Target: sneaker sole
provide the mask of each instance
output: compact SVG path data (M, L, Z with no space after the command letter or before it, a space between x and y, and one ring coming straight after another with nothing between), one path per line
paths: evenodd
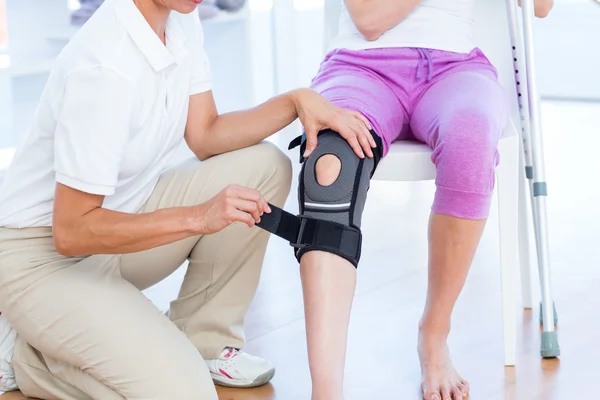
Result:
M226 379L222 379L219 377L213 376L214 383L220 386L234 388L252 388L262 386L266 384L274 377L275 373L275 368L274 368L258 376L254 381L250 382L247 381L237 382L233 380Z

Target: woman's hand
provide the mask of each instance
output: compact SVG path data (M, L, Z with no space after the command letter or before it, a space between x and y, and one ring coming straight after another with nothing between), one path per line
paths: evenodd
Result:
M339 133L350 145L359 158L364 158L365 154L369 157L373 158L373 153L372 148L376 148L376 143L369 131L371 127L368 120L361 114L357 112L343 109L331 103L314 91L309 89L301 89L294 92L294 100L298 116L304 128L307 137L306 150L303 156L306 158L312 153L317 146L318 142L317 136L319 131L326 129L330 129Z
M199 234L210 234L218 232L235 222L241 222L251 227L260 222L260 218L264 212L270 213L271 210L267 202L257 190L247 188L235 185L230 185L208 201L195 207L194 208L193 224L195 232Z

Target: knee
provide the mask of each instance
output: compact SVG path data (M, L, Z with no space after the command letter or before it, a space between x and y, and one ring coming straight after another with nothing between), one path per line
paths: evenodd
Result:
M340 159L336 156L332 154L327 154L320 157L317 161L315 167L316 179L318 184L322 186L329 186L333 184L337 179L341 171L341 163Z
M465 108L457 111L443 120L440 126L438 142L439 153L443 153L450 158L453 164L462 165L462 168L469 167L481 169L487 169L495 167L499 139L501 135L502 128L495 118L487 113L476 108Z

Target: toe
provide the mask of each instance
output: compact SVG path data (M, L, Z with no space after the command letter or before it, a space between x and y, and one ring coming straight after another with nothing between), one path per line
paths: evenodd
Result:
M470 390L470 386L469 382L465 380L461 380L461 383L465 388L467 392L467 394Z
M469 391L467 386L466 386L462 383L458 383L457 385L458 391L459 389L461 393L463 397L469 396L468 395Z
M422 385L423 395L423 399L426 400L442 400L441 396L440 395L437 390L433 389L433 386Z
M452 395L451 397L451 392L449 387L443 387L441 390L442 400L453 400Z
M452 400L461 400L463 399L463 395L461 390L457 387L453 387L451 390L451 395Z
M439 393L436 392L431 390L427 390L429 391L424 391L424 394L423 399L426 400L442 400L442 399Z

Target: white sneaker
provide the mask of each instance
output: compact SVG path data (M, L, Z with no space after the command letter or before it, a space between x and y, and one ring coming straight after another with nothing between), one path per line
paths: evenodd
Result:
M16 383L14 370L12 364L15 343L17 334L4 315L0 313L0 390L2 393L19 389Z
M205 360L214 382L219 385L228 387L243 388L248 388L261 386L269 382L275 374L275 369L270 361L257 357L233 348L226 348L217 359Z

